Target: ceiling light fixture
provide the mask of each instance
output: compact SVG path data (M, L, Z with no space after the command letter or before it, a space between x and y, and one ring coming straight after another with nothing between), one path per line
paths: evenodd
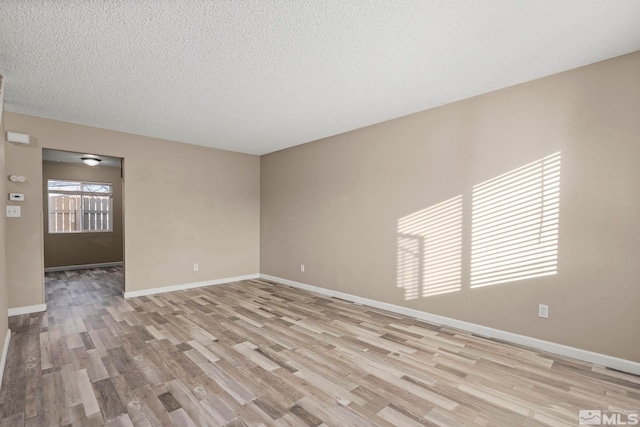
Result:
M81 157L81 160L86 164L90 166L94 166L98 165L101 161L102 159L91 157Z

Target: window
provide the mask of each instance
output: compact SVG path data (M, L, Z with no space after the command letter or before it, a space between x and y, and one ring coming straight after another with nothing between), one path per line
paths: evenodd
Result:
M67 233L112 231L112 183L97 183L73 181L48 180L48 199L49 233Z

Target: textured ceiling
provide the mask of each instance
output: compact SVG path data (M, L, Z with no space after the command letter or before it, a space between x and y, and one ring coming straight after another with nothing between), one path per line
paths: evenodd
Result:
M451 1L419 0L298 0L213 1L203 0L73 0L59 1L0 0L0 73L6 77L5 108L10 111L247 153L262 154L325 137L616 56L640 49L640 0Z

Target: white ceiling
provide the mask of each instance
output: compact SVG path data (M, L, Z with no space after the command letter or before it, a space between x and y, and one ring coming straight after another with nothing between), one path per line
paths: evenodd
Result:
M78 0L52 1L2 0L0 6L0 73L6 77L5 109L15 112L253 154L262 154L318 139L620 55L640 49L640 0L488 0L395 0L225 0Z

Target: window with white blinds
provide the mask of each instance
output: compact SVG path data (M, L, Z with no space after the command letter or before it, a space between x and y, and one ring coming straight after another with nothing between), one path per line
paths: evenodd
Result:
M113 188L111 183L99 183L72 181L48 180L48 216L50 233L66 233L112 231L112 208Z
M472 187L472 220L470 284L472 288L555 274L557 273L558 243L560 166L561 160L560 153L555 153L537 161Z

